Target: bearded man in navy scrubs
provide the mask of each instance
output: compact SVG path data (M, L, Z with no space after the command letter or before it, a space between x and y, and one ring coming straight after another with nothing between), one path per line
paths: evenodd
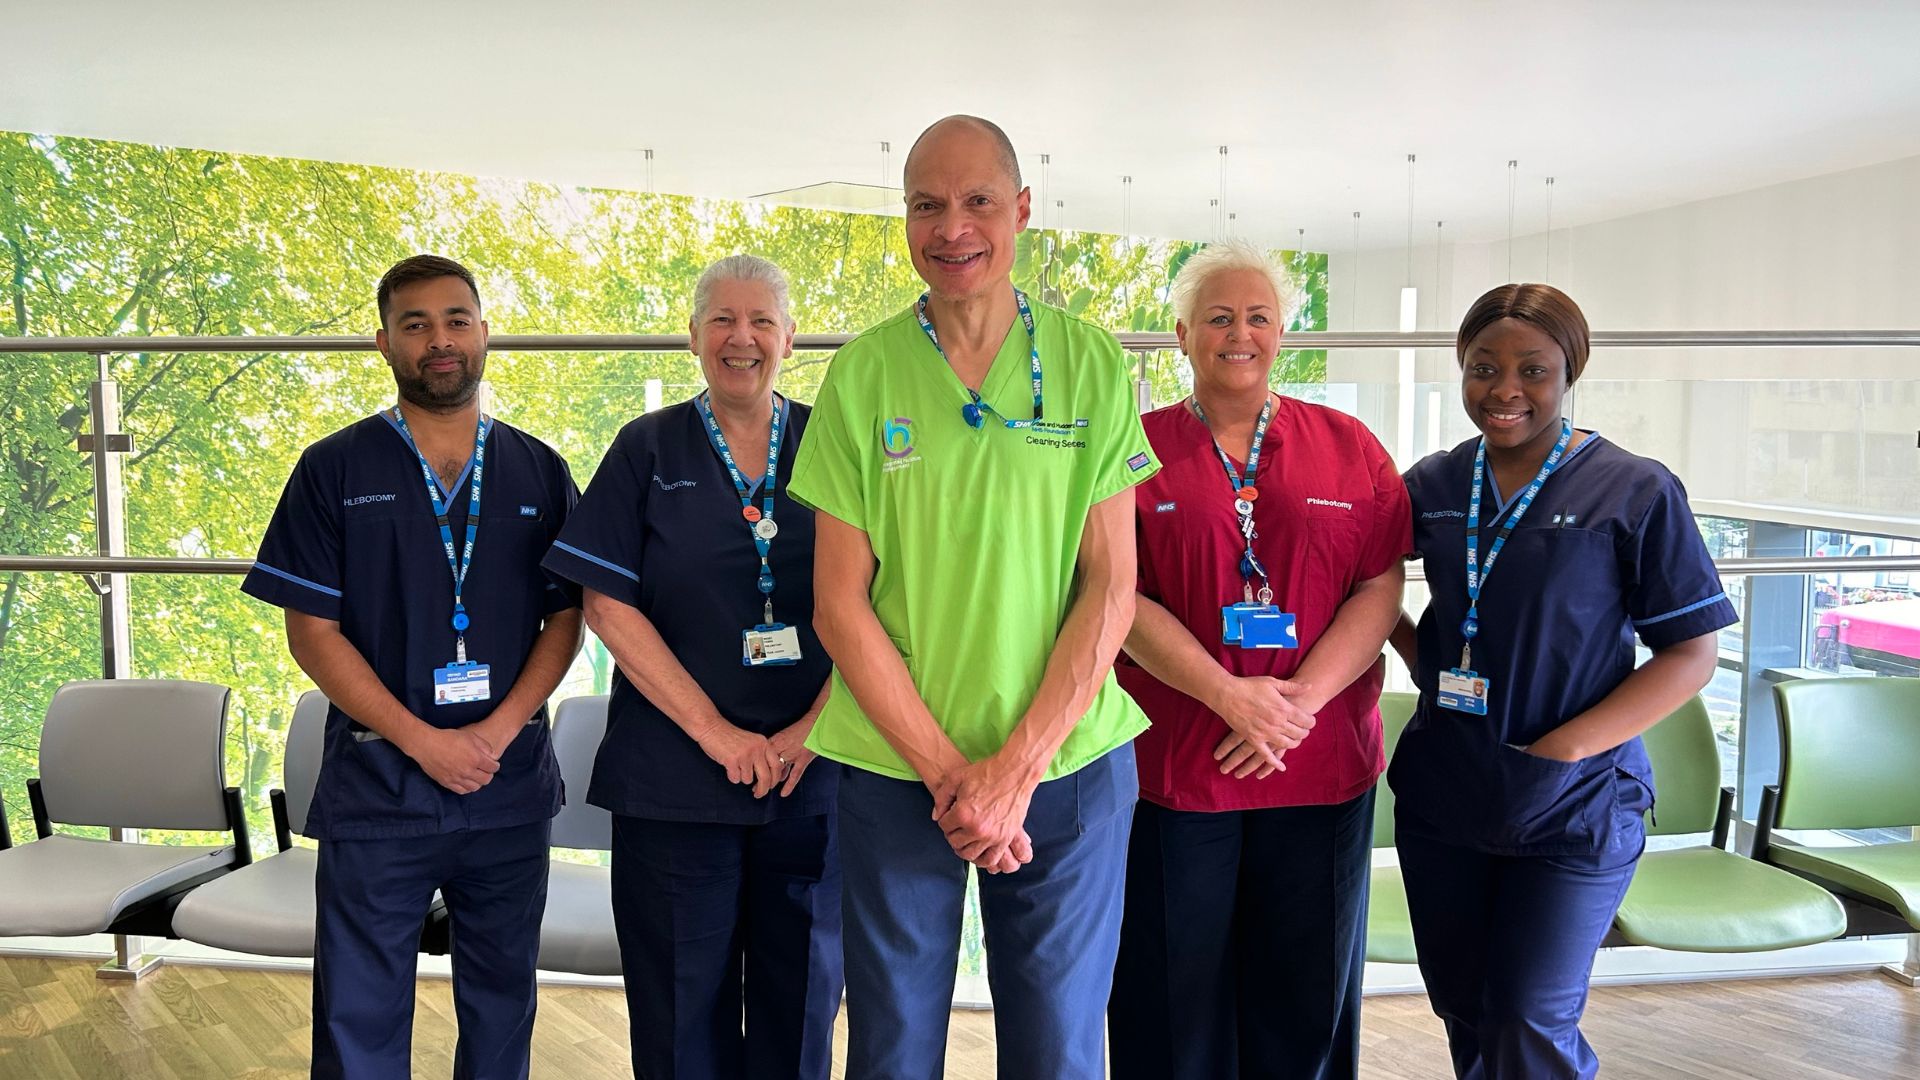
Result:
M285 609L290 652L330 701L322 766L305 833L319 841L312 1076L408 1078L417 941L436 888L451 916L454 998L460 1028L453 1075L463 1078L525 1078L535 1009L535 968L547 888L549 833L562 793L544 706L576 654L582 636L578 592L544 575L538 564L579 496L564 459L541 441L481 413L477 397L489 340L472 274L455 261L421 254L397 263L380 281L378 346L393 370L399 402L308 447L287 483L243 592Z

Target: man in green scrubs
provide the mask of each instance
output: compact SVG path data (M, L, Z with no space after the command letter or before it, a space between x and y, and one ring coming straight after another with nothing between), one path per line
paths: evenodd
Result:
M905 163L906 229L913 264L928 288L917 303L846 344L833 360L797 460L791 494L817 510L816 629L836 663L832 693L807 745L847 766L840 794L851 1078L924 1078L941 1073L969 862L979 868L1001 1077L1096 1078L1104 1075L1102 1023L1117 942L1128 831L1137 786L1131 741L1147 723L1109 671L1133 618L1135 564L1132 486L1157 471L1132 400L1126 358L1110 334L1017 292L1009 277L1031 207L1010 142L995 124L956 115L923 132Z

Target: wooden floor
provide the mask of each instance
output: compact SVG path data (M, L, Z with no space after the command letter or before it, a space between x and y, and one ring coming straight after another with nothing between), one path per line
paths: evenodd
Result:
M310 978L297 974L168 966L134 984L100 981L90 962L0 957L0 1078L7 1080L303 1078L307 1066ZM1920 1077L1920 993L1867 973L1838 976L1596 989L1585 1027L1602 1056L1604 1077L1700 1080L1885 1080ZM542 991L532 1070L535 1078L578 1080L627 1077L625 1009L616 990L553 987ZM1363 1076L1380 1080L1447 1077L1444 1042L1422 996L1369 997L1365 1007ZM416 1019L413 1073L430 1078L450 1076L454 1033L449 985L443 980L422 980ZM956 1080L983 1080L994 1075L991 1013L956 1011L949 1038L948 1076Z

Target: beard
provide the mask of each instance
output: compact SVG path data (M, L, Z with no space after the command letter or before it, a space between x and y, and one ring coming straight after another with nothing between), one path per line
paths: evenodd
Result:
M393 369L400 398L421 408L433 411L446 411L463 407L473 400L484 370L484 363L477 364L463 351L426 356L417 361L411 374L396 365ZM462 363L456 371L432 372L425 369L428 362L457 357Z

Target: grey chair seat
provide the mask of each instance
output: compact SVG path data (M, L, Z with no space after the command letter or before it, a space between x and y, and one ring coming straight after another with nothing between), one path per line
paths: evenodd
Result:
M111 842L61 834L51 836L0 852L0 936L77 936L103 932L128 910L183 883L227 868L233 859L233 847L187 847Z
M619 976L622 971L612 912L610 868L555 861L551 863L547 904L542 926L538 966L542 969L592 975Z
M180 937L206 945L240 952L289 957L313 957L316 919L315 882L317 851L295 846L195 889L181 902L173 917L173 928Z

